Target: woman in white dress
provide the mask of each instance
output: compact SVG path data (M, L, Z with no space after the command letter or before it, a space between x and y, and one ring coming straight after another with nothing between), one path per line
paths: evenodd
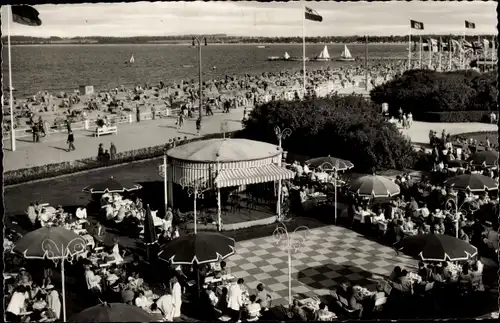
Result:
M47 300L48 308L52 310L55 315L55 316L58 320L60 318L61 310L61 304L60 300L59 293L55 290L53 285L47 285L46 288L48 294L47 296Z
M120 253L119 244L118 245L118 240L115 236L113 239L113 241L114 245L112 250L112 254L116 262L120 263L123 262L123 259Z
M169 293L171 292L167 292L167 293L159 298L156 302L158 309L162 312L164 320L169 322L173 321L174 308L173 301L173 296Z
M173 305L173 318L177 318L181 316L182 295L182 290L181 286L176 277L175 276L172 280L172 286L171 291L172 289Z

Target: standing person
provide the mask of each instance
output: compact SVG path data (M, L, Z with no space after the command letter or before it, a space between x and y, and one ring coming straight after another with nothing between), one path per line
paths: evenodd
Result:
M116 146L115 146L113 142L111 142L109 151L110 155L110 159L113 160L115 159L117 152Z
M68 133L70 133L72 131L71 126L71 121L69 117L67 117L65 123L66 121L66 125Z
M168 290L167 293L159 298L156 302L157 307L162 313L164 319L169 322L173 321L174 307L174 302L173 297Z
M6 321L13 322L20 322L21 320L20 314L25 311L25 303L28 297L28 294L24 286L17 286L14 292L6 309Z
M151 108L152 120L155 120L156 114L156 110L154 105L152 105Z
M60 300L59 293L55 290L53 285L47 285L46 288L48 294L47 296L47 300L48 308L51 309L57 319L61 318L60 317L61 311L61 304Z
M230 309L231 313L232 320L237 322L241 322L241 308L243 304L242 293L242 289L241 287L245 281L240 277L235 285L233 281L233 284L229 287L228 294L228 308Z
M171 291L172 289L173 305L173 313L172 317L173 319L181 317L182 296L182 289L180 284L177 278L173 276L172 281L172 286Z
M179 113L178 120L178 127L179 129L182 128L184 120L184 113L182 111Z
M69 144L68 151L74 150L76 149L74 145L74 136L72 131L70 130L68 134L68 136L67 143Z
M32 125L32 130L33 142L38 142L38 124L34 123Z
M97 157L98 161L102 161L102 158L104 154L104 150L103 145L101 142L98 147L98 152Z
M198 137L200 135L201 125L201 121L200 116L196 121L196 127Z
M43 120L42 116L39 116L38 124L40 132L43 133L43 136L46 137L46 133L44 120Z
M140 108L138 103L136 106L136 118L137 122L140 122Z

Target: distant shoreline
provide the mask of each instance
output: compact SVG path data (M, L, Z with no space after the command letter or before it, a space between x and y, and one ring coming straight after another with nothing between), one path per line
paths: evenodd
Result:
M160 42L162 41L157 42L149 41L151 42L137 43L101 43L97 42L93 43L66 42L54 43L35 43L13 42L11 46L47 46L76 45L86 46L113 45L154 45L177 46L191 46L191 42L180 43ZM246 46L267 46L290 45L294 45L301 46L302 43L293 42L291 43L209 43L208 46L231 46L235 45ZM364 42L332 42L326 43L314 42L310 42L305 44L308 45L364 45ZM385 45L389 46L400 45L407 45L407 42L368 42L368 45Z

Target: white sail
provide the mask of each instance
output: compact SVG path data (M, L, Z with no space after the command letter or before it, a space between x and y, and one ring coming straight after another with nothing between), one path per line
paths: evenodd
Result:
M284 58L285 59L289 59L290 57L290 55L286 52L285 51Z
M344 58L348 58L348 59L352 58L352 56L347 46L345 44L344 46L344 50L341 54L341 57Z
M330 57L326 44L323 49L319 55L318 58L323 59L329 59Z
M134 56L132 55L129 61L132 65L135 61Z

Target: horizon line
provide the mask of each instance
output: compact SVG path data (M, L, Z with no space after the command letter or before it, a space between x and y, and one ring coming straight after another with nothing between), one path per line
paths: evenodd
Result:
M244 36L238 35L216 34L190 34L168 35L149 35L127 36L104 36L100 35L86 36L74 36L68 37L52 36L43 36L15 35L10 34L10 37L19 37L40 38L44 39L57 38L63 39L82 38L116 38L120 39L135 38L142 38L155 37L159 38L176 37L185 37L202 36L206 37L249 38L302 38L302 35L290 36ZM413 34L369 35L358 34L348 35L311 36L307 36L304 38L314 38L343 37L371 37L375 38L392 37L408 37L409 35L418 37L421 36L428 36L432 35L439 36L458 36L462 37L481 36L497 36L497 34L471 34L467 35L447 33L442 34L430 33L428 34L420 33L418 34ZM8 37L4 33L1 38Z

